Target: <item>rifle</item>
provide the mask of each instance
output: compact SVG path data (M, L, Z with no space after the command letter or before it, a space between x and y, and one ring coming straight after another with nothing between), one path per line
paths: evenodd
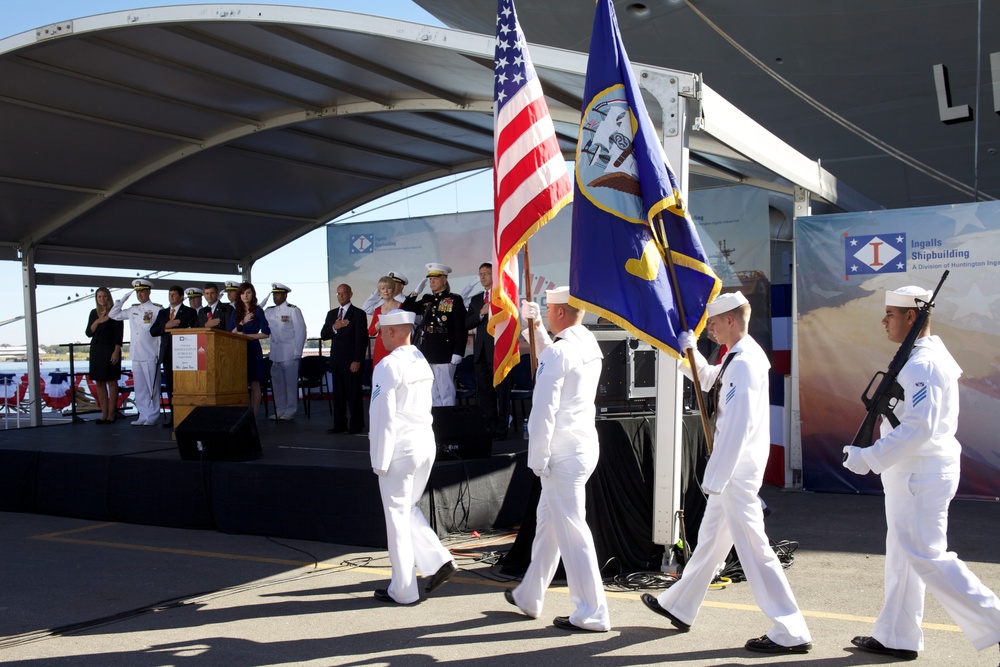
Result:
M874 430L878 416L885 416L893 428L900 424L893 411L898 402L904 399L904 391L897 381L898 375L907 361L914 346L929 317L938 293L949 273L946 269L928 302L921 301L915 321L890 363L887 370L877 372L870 381L861 398L867 414L850 445L858 447L868 447L872 445ZM876 380L880 381L873 395L869 396L869 391Z

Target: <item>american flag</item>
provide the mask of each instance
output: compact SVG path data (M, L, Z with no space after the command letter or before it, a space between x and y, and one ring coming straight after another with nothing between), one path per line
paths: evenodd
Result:
M573 190L541 87L528 53L526 41L518 23L512 0L499 0L496 26L494 112L494 285L500 288L492 290L489 328L495 339L494 362L494 384L498 385L519 360L518 253L533 233L556 215L561 208L572 200Z

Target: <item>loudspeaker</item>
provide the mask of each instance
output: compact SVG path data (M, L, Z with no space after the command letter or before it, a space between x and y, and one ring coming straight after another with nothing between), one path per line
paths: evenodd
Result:
M437 444L438 452L444 458L474 459L489 458L492 454L492 440L493 430L480 406L441 406L432 408L433 422L432 426Z
M228 406L199 406L194 408L186 418L176 426L175 433L181 460L222 461L245 461L261 458L261 447L259 434L253 413L248 407Z

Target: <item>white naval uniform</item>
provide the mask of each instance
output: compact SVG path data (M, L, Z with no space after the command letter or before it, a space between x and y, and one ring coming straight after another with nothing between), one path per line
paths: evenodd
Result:
M703 476L702 489L709 497L700 527L698 543L678 582L657 597L659 604L684 623L693 624L716 572L734 545L757 605L774 624L765 633L774 642L783 646L795 646L811 641L810 634L778 559L765 535L762 505L758 496L770 451L768 371L770 366L765 353L750 336L744 336L728 353L732 358L723 374L719 389L713 450ZM710 366L697 352L699 378L704 391L711 389L724 366Z
M160 340L150 335L149 330L162 306L149 301L123 308L124 298L115 302L108 315L112 319L130 322L130 332L129 355L132 369L135 395L134 400L138 413L137 422L151 423L159 419L161 389L160 388Z
M299 366L306 337L306 326L301 309L286 301L280 305L269 306L264 312L270 329L270 347L269 358L272 362L271 375L275 406L275 414L278 419L293 420L297 409Z
M435 459L436 445L432 428L431 397L432 373L425 359L415 346L407 345L395 349L380 362L373 371L369 427L371 465L378 476L387 532L387 542L392 572L388 593L397 602L405 605L420 599L413 566L424 576L432 575L452 558L428 524L417 504L424 491Z
M893 409L901 424L893 429L884 418L881 425L881 437L869 448L862 449L862 457L874 473L882 475L887 525L885 571L885 603L871 635L885 646L897 649L923 650L921 626L926 588L930 590L978 650L1000 643L1000 601L947 546L948 508L959 483L961 446L955 437L959 412L958 379L963 372L937 335L919 338L897 379L905 396Z
M598 566L592 533L586 522L585 486L599 459L599 445L595 422L595 398L601 372L603 355L593 334L580 324L561 331L553 342L540 351L528 427L529 435L528 466L541 476L542 489L537 509L537 522L530 563L520 585L512 592L517 606L529 616L538 617L542 611L545 592L555 574L561 555L565 570L570 598L575 608L568 618L573 625L590 630L607 631L611 627L608 606ZM536 337L544 340L548 338L536 328Z

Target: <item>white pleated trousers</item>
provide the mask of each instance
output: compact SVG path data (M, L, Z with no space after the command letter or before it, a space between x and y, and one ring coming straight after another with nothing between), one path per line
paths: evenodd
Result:
M554 577L561 556L564 566L570 598L575 610L569 615L569 621L578 627L605 632L611 628L608 606L598 567L592 533L586 521L585 486L597 463L597 452L592 456L579 455L553 456L550 460L550 476L541 478L542 489L537 509L537 522L530 563L521 583L513 592L518 607L531 617L538 617L542 612L545 592Z
M424 492L433 465L435 454L433 448L426 452L420 451L401 453L393 459L386 474L378 478L387 532L387 542L392 572L388 593L396 601L403 604L415 602L420 598L414 567L424 576L432 575L444 564L452 560L450 553L444 548L416 504Z
M713 579L734 545L756 603L773 624L766 634L772 641L783 646L795 646L811 641L810 634L785 576L780 562L770 545L765 533L762 507L757 495L759 484L733 479L719 495L710 495L699 531L698 544L679 581L659 595L657 599L661 606L683 622L693 624Z
M872 636L886 646L898 649L923 650L923 634L920 627L924 609L925 590L930 590L978 651L1000 642L1000 601L953 552L947 551L948 507L957 489L960 473L906 473L890 467L881 474L884 489L887 526L885 570L885 604L876 621Z
M297 411L298 389L298 380L299 358L286 361L273 362L271 370L271 379L274 398L275 413L279 419L290 419L294 417Z
M133 374L134 396L134 402L139 415L137 421L144 422L150 421L158 418L160 409L160 365L158 361L132 361L131 365Z
M445 364L429 364L434 377L434 381L432 387L432 407L447 406L454 406L456 401L456 391L454 378L456 369L455 365L449 363Z

